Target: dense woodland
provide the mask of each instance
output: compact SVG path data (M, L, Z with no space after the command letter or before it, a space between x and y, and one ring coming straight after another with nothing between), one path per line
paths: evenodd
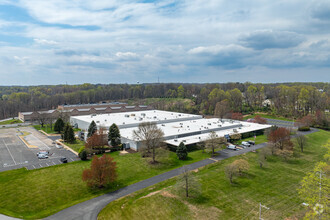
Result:
M96 84L68 85L16 86L4 86L0 87L0 119L17 116L18 112L23 111L30 111L52 109L62 104L97 103L103 101L110 101L123 100L133 104L150 104L159 109L189 112L190 113L198 113L210 115L214 115L217 102L228 106L231 111L245 114L259 111L268 112L274 114L298 118L310 113L313 114L318 110L323 112L329 108L330 104L330 83L298 83L256 84L247 82L245 83L194 84L163 83L159 84L140 84L136 85L120 84Z

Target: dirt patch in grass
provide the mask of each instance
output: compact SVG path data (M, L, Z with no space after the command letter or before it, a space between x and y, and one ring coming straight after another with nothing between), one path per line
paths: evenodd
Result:
M155 191L150 193L145 196L141 197L140 199L146 198L152 196L161 192L161 190L157 190L159 191Z

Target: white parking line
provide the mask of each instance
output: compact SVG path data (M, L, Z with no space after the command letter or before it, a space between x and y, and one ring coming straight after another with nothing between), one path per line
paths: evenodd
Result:
M49 163L47 163L45 164L48 166L51 166L47 164Z
M75 161L71 158L68 158L72 160L70 161Z
M55 165L56 165L53 161L51 162Z
M12 155L11 152L10 152L8 147L3 138L2 139L2 140L5 145L5 146L7 149L12 159L16 166L16 164L17 164Z
M33 165L32 165L35 170L37 168Z
M45 149L51 149L47 146L49 145L47 145L38 138L32 134L28 136L32 137L42 144L47 148ZM40 149L41 149L41 148L40 147ZM44 149L44 148L43 147L43 149Z

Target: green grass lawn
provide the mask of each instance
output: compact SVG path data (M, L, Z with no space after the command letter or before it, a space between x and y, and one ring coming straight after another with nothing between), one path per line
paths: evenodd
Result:
M237 143L241 144L242 142L243 141L247 141L252 140L250 141L255 141L255 144L258 144L263 143L268 141L267 138L267 136L265 135L257 135L255 140L253 136L251 137L246 138L242 139Z
M243 120L246 120L250 118L253 118L258 115L262 117L262 118L273 119L279 120L290 121L295 121L291 118L286 118L281 116L277 116L265 114L254 114L252 115L245 116L244 115Z
M14 124L19 123L23 123L21 120L17 119L11 119L9 120L8 120L0 122L0 125Z
M178 160L175 153L168 151L168 157L162 159L158 165L150 165L147 161L148 159L141 158L139 153L120 155L118 151L111 153L117 163L118 171L118 179L116 188L101 190L92 190L88 188L81 178L82 173L84 169L90 167L90 161L80 161L33 170L20 169L16 170L0 172L0 193L0 213L19 218L30 219L42 218L55 213L63 209L73 205L100 195L154 176L178 167L198 161L209 157L209 154L199 151L190 152L188 160L184 161Z
M67 143L63 143L78 153L80 148L84 146L85 144L86 143L80 140L76 140L76 142L72 144Z
M304 213L304 207L300 204L304 201L298 197L297 189L300 182L307 172L313 170L315 163L321 160L326 151L322 146L330 138L330 133L325 131L321 131L307 135L308 143L304 153L300 153L298 149L295 152L295 157L286 162L280 158L275 156L268 157L266 168L260 168L257 162L258 154L252 152L212 164L201 169L196 173L192 173L199 182L201 186L201 194L193 198L186 198L178 195L175 185L176 179L174 178L155 185L110 203L99 215L98 220L111 219L258 219L259 204L260 202L270 208L269 210L262 209L264 219L284 219L287 217L296 217L301 220ZM249 161L250 167L249 171L236 179L233 185L230 184L224 173L225 166L238 158L243 158Z
M57 132L53 130L54 128L53 126L52 130L50 126L51 125L45 124L43 128L41 125L33 125L33 127L37 130L41 130L47 133L48 134L58 134ZM74 128L74 132L80 131L82 129Z

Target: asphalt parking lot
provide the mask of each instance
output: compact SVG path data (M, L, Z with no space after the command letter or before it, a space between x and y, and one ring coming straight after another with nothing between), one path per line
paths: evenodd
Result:
M275 125L279 127L286 127L290 128L295 127L294 124L294 122L290 121L279 120L273 119L266 119L267 123L267 124L271 125Z
M35 130L34 128L30 127L22 127L18 128L12 128L0 129L0 172L25 167L30 170L45 167L61 164L60 157L66 157L69 163L80 159L74 154L72 152L62 148L60 149L56 148L51 139ZM40 150L44 150L49 151L49 159L38 159L37 154ZM24 133L25 134L24 139L26 143L25 143L18 137ZM26 145L30 145L31 149Z

